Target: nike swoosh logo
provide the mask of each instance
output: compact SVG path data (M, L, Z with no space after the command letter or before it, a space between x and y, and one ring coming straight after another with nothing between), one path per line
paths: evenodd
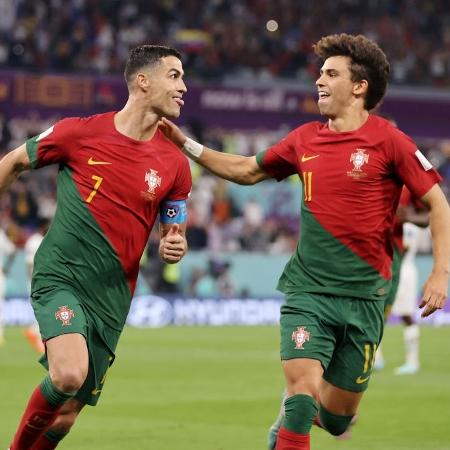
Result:
M362 384L369 380L370 376L370 375L368 376L364 378L363 378L360 376L355 380L357 384Z
M111 162L99 161L94 160L93 157L90 157L88 161L88 165L108 165L112 164Z
M94 396L99 394L102 390L100 389L94 389L91 391L91 395L95 395Z
M303 153L301 160L301 162L305 162L316 158L320 156L320 155L307 156L304 154Z

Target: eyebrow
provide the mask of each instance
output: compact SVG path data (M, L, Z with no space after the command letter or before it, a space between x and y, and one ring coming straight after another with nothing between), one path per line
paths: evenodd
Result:
M184 76L184 72L181 71L175 68L171 68L168 73L174 72L182 78Z
M324 70L321 68L319 73L322 75L324 72L328 74L333 73L337 73L338 75L339 71L339 70L332 68L326 69Z

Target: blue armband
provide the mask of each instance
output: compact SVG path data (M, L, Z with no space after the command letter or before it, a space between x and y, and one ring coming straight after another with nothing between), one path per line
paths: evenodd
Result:
M185 200L170 200L160 203L160 222L164 224L183 223L187 222L187 208Z

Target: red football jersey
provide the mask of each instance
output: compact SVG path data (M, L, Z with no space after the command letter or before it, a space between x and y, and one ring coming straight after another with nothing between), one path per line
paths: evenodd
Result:
M104 318L111 326L120 328L124 323L136 282L140 259L159 210L160 202L167 200L182 200L187 198L192 184L188 159L158 129L152 140L138 141L119 133L114 126L114 112L83 118L70 118L62 120L48 130L27 141L27 150L33 169L55 163L59 163L57 211L53 223L36 256L33 291L45 288L49 285L62 284L74 286L93 310Z
M280 281L280 289L285 290L291 288L313 292L319 292L373 299L383 299L390 288L392 253L391 238L395 213L403 184L419 199L441 178L417 148L413 141L383 118L370 115L363 126L352 132L334 132L325 124L318 122L309 123L294 130L284 139L266 151L257 154L257 161L266 172L279 181L297 172L303 184L303 199L301 217L301 237L298 249L289 262Z

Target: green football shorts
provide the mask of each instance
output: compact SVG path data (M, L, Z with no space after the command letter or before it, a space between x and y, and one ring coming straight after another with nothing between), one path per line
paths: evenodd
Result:
M323 378L333 385L343 389L355 392L360 392L366 390L371 375L376 350L382 338L384 323L383 317L384 301L368 301L359 299L328 295L296 292L286 294L286 302L281 308L280 330L281 336L281 359L286 360L298 358L309 358L319 360L324 370Z
M89 368L87 378L75 397L85 403L93 406L97 403L102 390L108 368L112 365L115 357L115 349L121 333L108 327L94 314L89 312L76 295L69 288L59 287L32 293L32 304L42 337L45 341L64 334L79 333L85 337L89 353ZM48 370L48 362L46 354L41 357L40 362Z

